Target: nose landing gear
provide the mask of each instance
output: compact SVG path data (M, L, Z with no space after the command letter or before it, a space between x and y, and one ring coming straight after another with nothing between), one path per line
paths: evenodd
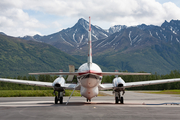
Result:
M63 93L65 92L61 91L58 91L58 95L55 94L55 105L56 104L57 104L59 100L60 104L63 104ZM55 91L53 92L55 93Z
M87 99L87 102L91 102L91 99Z
M121 91L114 91L115 93L115 103L118 104L120 100L121 105L122 104L124 104L124 100L123 96L125 92L124 90L121 96Z

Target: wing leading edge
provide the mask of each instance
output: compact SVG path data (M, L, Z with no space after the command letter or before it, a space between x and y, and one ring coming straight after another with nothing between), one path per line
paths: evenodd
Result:
M102 72L101 75L151 75L151 73L137 73L123 72Z
M133 82L126 83L125 88L128 88L142 86L153 85L166 83L179 82L180 80L180 78L173 78L175 79L170 79L156 80L147 81Z
M76 75L76 76L86 73L90 73L104 76L109 75L151 75L151 73L136 73L122 72L93 72L89 71L87 72L82 72L84 73L78 72L45 72L33 73L29 73L29 75Z
M0 78L0 82L6 82L20 84L30 85L35 86L48 87L53 88L53 86L54 88L53 83L48 82L34 81L22 80L12 79ZM75 88L79 90L79 85L75 84L64 84L62 87L66 89L74 89Z
M78 75L78 73L76 72L41 72L37 73L29 73L29 75Z
M125 83L125 86L122 87L126 88L136 87L143 86L154 85L158 84L169 83L176 82L180 82L180 78L173 78L175 79L170 79L156 80L146 81L132 82ZM102 90L114 89L115 87L112 83L109 83L105 84L101 84L99 85L99 89Z
M48 82L32 81L24 80L10 79L0 78L0 81L3 82L7 82L20 84L31 85L38 86L49 87L53 88L53 87L52 83Z

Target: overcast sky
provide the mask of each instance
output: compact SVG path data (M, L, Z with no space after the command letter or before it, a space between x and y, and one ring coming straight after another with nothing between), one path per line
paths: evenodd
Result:
M8 35L15 36L36 35L34 34L44 35L48 35L73 26L78 20L78 19L83 18L87 20L90 15L91 17L91 22L93 25L97 25L104 29L108 29L110 27L114 25L124 25L131 26L138 25L143 23L147 24L160 25L166 20L169 21L173 19L176 20L180 20L180 0L0 0L0 32L3 32Z

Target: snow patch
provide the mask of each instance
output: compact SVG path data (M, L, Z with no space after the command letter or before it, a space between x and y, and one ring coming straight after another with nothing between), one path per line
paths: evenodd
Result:
M107 31L110 32L109 30L111 30L112 33L118 32L127 27L125 25L121 26L123 25L116 25L111 27L109 27L111 28Z
M60 33L60 36L64 42L65 42L70 45L74 47L75 46L65 40Z
M97 29L101 29L99 26L95 25L94 25Z
M151 36L152 36L152 35L151 31L149 31Z
M100 32L101 34L107 37L108 37L108 35L102 32Z
M96 38L98 41L98 39L93 33L92 36Z
M131 41L135 42L138 37L138 35Z
M89 26L88 28L89 24L88 22L85 22L81 23L81 24L86 31L89 31Z
M179 42L178 38L176 38L176 41Z
M79 43L80 45L84 37L84 35L81 35L80 41Z
M173 27L171 26L170 26L170 27L171 32Z
M110 43L108 41L107 43L101 46L102 47L106 46L106 45Z
M165 39L167 39L165 35L163 34L162 34Z
M171 31L175 34L178 34L174 31Z
M156 33L156 34L161 41L161 38L159 36L157 32Z
M77 45L77 41L75 39L75 35L77 31L77 28L73 34L73 39L76 43Z
M109 44L113 42L117 37L117 34L114 38Z
M130 45L132 45L132 41L130 35L131 37L131 33L132 31L129 32L129 33Z
M96 46L97 47L104 42L105 42L105 40L103 41Z
M175 29L174 31L172 26L170 26L170 30L175 34L177 34L175 31Z
M142 39L141 38L136 42L140 42Z

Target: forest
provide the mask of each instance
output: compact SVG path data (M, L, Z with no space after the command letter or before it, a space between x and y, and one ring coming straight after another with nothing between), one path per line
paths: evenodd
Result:
M174 78L180 78L180 71L178 70L173 70L175 71L171 71L169 74L163 75L159 75L156 73L151 75L143 76L118 76L120 77L126 82L146 81L151 80L169 79ZM0 90L53 90L52 88L42 87L37 86L33 86L18 84L4 82L0 82ZM126 90L165 90L176 89L180 89L180 82L176 82L174 83L170 83L155 85L146 86L130 88ZM37 76L33 76L29 75L30 76L19 76L16 78L12 78L8 77L8 78L13 79L30 80L35 81L49 82L53 82L58 76L42 75ZM103 76L102 83L112 83L112 82L115 77L116 76ZM76 76L75 76L72 82L74 83L78 83L77 82ZM65 79L67 79L67 76L65 76Z

